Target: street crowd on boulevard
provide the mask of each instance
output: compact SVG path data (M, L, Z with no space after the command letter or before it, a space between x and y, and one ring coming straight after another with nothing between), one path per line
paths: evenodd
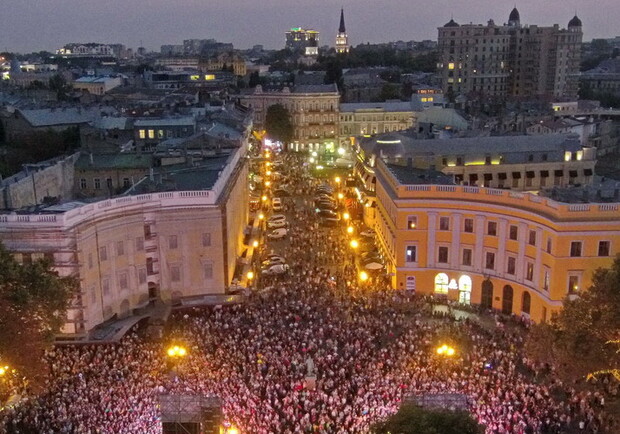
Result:
M50 373L45 394L25 397L18 405L0 412L0 433L102 433L153 434L162 432L157 396L164 393L195 394L220 397L224 417L246 434L342 434L369 433L373 425L395 413L406 398L422 394L449 393L465 395L470 413L491 434L615 433L620 427L605 406L609 398L608 393L579 390L558 380L551 369L531 363L522 352L525 332L521 326L488 327L477 321L435 314L424 299L399 291L387 290L380 275L361 283L343 228L323 228L312 207L312 187L291 177L292 196L285 201L285 211L291 222L287 239L267 247L281 249L291 267L286 275L261 277L259 286L243 304L178 311L170 318L164 342L146 339L137 327L115 345L57 346L46 355ZM178 343L187 348L187 354L172 367L165 350L170 343ZM458 349L453 358L440 357L434 349L449 339ZM290 169L300 168L300 161L284 156ZM618 393L618 384L608 383L607 392Z

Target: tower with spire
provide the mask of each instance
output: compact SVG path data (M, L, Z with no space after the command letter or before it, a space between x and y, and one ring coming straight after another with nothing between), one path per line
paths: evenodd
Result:
M335 48L337 53L348 53L350 47L348 43L348 37L346 31L344 17L344 12L342 7L341 9L340 23L336 39L336 43Z

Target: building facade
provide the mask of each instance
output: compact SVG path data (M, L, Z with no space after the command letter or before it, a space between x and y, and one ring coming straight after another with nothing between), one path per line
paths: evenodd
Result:
M582 23L576 16L569 21L567 29L561 28L557 25L546 27L534 25L521 25L519 13L515 7L510 15L508 24L497 25L490 19L487 25L477 24L460 25L453 20L438 29L438 41L440 56L438 67L441 77L443 92L453 94L472 94L490 97L525 96L536 96L540 95L561 98L573 99L577 97L582 36Z
M350 138L359 136L372 135L380 133L405 130L411 128L415 125L415 115L409 102L392 101L377 103L344 103L340 104L339 125L339 138L340 144L351 144L355 141Z
M294 27L285 33L285 48L298 52L307 56L318 56L319 38L319 32L311 29L304 29L300 27Z
M334 146L338 140L339 110L339 94L336 84L329 85L300 85L290 89L285 87L282 91L263 91L260 85L256 86L251 93L242 95L238 98L240 103L254 111L254 124L258 130L264 127L268 108L275 104L280 104L286 108L290 114L294 129L294 139L289 145L289 149L295 151L323 149L327 146Z
M195 299L208 294L224 294L233 279L238 259L244 249L243 238L248 219L246 144L223 161L206 168L188 168L177 173L176 189L124 196L92 203L72 202L45 209L35 214L24 213L0 215L0 239L21 263L43 257L51 258L59 275L74 275L80 279L80 292L76 294L69 312L63 333L76 337L84 336L97 325L114 317L122 317L156 300L167 302L174 300Z
M387 272L392 274L392 287L429 295L433 294L466 304L475 304L543 322L560 309L565 296L575 296L587 289L597 268L610 266L619 250L620 236L620 221L618 187L612 192L610 201L603 203L563 203L533 194L478 187L418 183L408 171L379 162L376 167L377 189L376 233L378 243L387 263Z

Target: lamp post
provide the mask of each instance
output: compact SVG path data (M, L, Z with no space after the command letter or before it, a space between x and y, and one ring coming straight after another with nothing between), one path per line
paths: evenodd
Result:
M436 352L439 356L450 357L454 356L456 354L456 350L452 347L446 344L443 344L436 349Z

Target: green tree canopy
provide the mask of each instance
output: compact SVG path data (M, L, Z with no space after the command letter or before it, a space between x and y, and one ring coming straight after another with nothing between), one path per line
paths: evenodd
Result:
M291 141L293 137L293 127L289 111L281 104L274 104L268 108L266 115L265 127L267 134L267 136L273 140L279 141L283 143L287 143Z
M620 255L608 269L598 269L594 273L591 287L579 294L578 298L565 300L563 309L552 320L550 324L542 324L534 326L529 335L526 347L528 354L536 360L552 364L560 376L568 380L583 379L591 373L603 370L620 369L620 358L617 353L618 347L613 341L620 339Z
M385 422L377 424L371 432L378 434L479 434L483 432L482 427L473 419L469 413L462 411L436 410L424 409L411 404L407 404L402 406L396 414L391 417Z
M65 320L70 300L78 286L77 279L70 277L59 277L57 273L51 269L51 260L45 259L19 264L10 253L0 243L0 359L2 365L8 365L22 376L28 379L29 383L34 386L41 385L46 373L42 353L51 342L54 335L58 333Z

